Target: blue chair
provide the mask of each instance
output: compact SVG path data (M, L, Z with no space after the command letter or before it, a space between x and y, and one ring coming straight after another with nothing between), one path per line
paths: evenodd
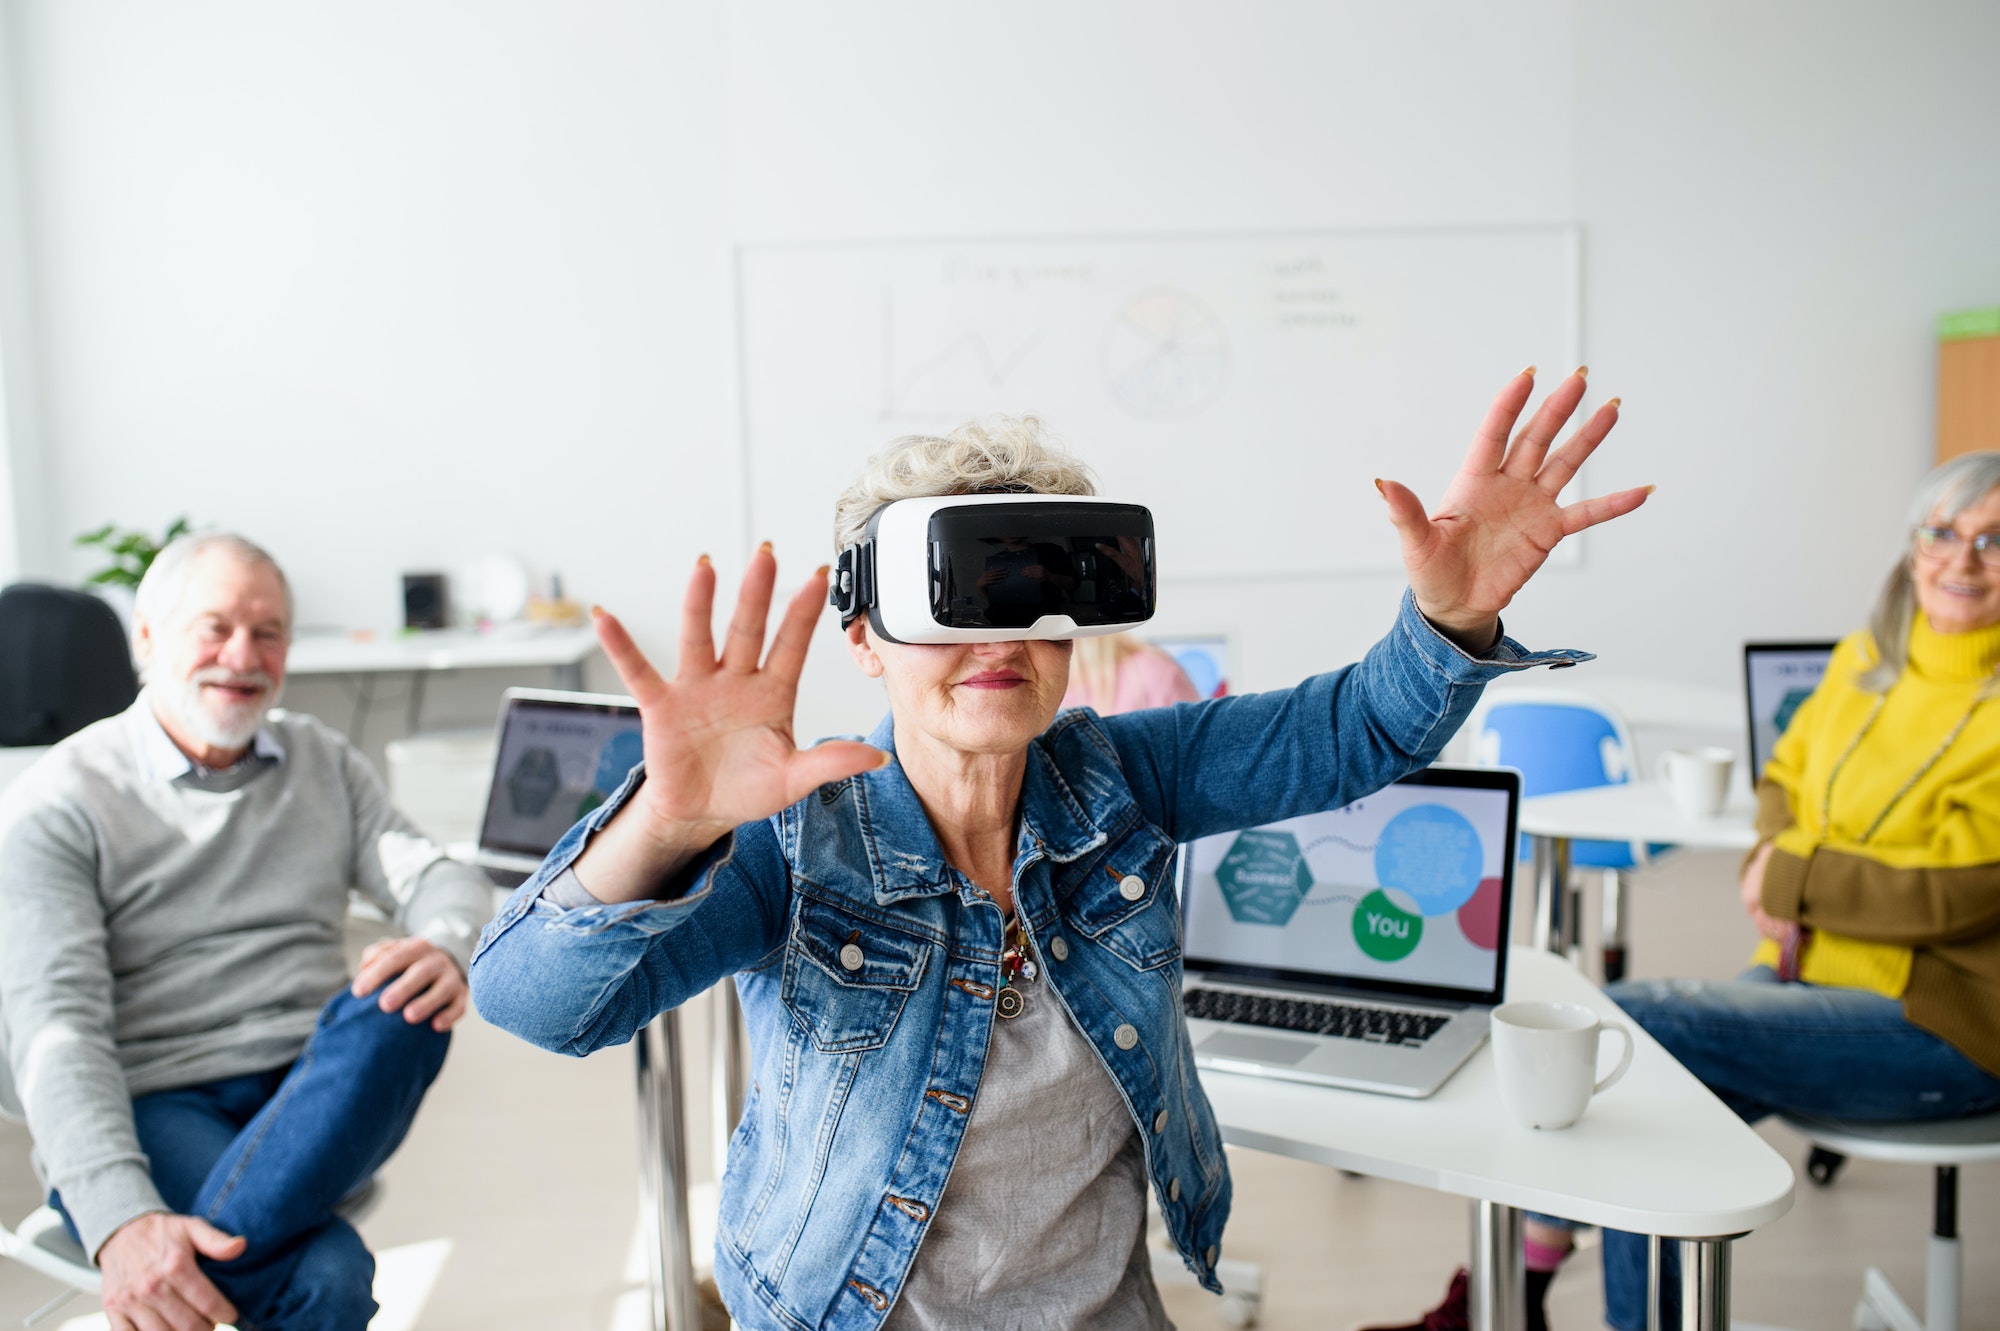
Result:
M1493 698L1481 706L1474 719L1477 753L1480 762L1520 770L1524 797L1628 783L1636 776L1635 750L1627 726L1616 712L1586 695L1538 691L1531 695ZM1627 945L1623 874L1672 848L1668 845L1580 840L1571 843L1571 868L1595 868L1604 872L1603 910L1604 974L1607 983L1624 975ZM1558 910L1570 904L1569 892L1558 893ZM1523 835L1518 854L1528 856L1528 838Z

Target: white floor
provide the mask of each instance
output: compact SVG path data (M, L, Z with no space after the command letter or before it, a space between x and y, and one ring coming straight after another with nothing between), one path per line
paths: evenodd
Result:
M538 1052L474 1020L462 1026L450 1059L404 1148L385 1170L384 1200L363 1227L381 1259L379 1328L437 1331L508 1328L560 1331L634 1331L645 1324L644 1268L633 1252L637 1208L631 1054L620 1048L577 1062ZM1263 1325L1276 1331L1351 1327L1379 1320L1410 1320L1435 1301L1466 1248L1467 1206L1446 1196L1244 1152L1232 1152L1237 1197L1227 1253L1263 1265L1267 1292ZM1931 1194L1927 1171L1853 1162L1830 1190L1803 1185L1793 1213L1737 1245L1734 1288L1739 1319L1803 1331L1845 1331L1865 1264L1881 1265L1908 1295L1919 1295ZM1752 941L1735 905L1732 859L1690 854L1642 875L1634 901L1635 973L1725 976L1738 968ZM1961 1183L1968 1329L2000 1324L2000 1166L1965 1170ZM1564 1331L1600 1326L1600 1284L1591 1252L1560 1275L1551 1297L1552 1325ZM22 1128L0 1122L0 1214L18 1218L37 1202ZM0 1320L12 1324L57 1293L55 1285L10 1263L0 1263ZM1189 1330L1222 1326L1214 1301L1196 1291L1168 1291L1169 1311ZM91 1302L80 1299L44 1325L102 1326ZM696 1142L708 1140L705 1109L695 1094L690 1105ZM1796 1163L1805 1149L1772 1128L1770 1138Z

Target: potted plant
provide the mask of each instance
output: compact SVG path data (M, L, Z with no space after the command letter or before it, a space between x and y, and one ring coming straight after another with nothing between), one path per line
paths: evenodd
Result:
M129 628L135 591L155 558L164 547L192 529L188 519L184 516L175 519L158 540L138 529L119 529L114 522L77 536L74 541L78 547L97 547L110 557L111 565L90 575L86 580L120 615Z

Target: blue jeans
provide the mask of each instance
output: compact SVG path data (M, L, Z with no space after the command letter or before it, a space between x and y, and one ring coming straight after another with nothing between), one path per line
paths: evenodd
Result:
M2000 1082L1945 1041L1905 1021L1899 1001L1864 991L1779 981L1769 968L1757 967L1734 981L1659 980L1629 981L1607 987L1606 994L1747 1123L1779 1111L1857 1122L1888 1122L1961 1117L2000 1109ZM1642 1236L1607 1230L1603 1247L1608 1322L1619 1331L1644 1331L1647 1245ZM1669 1246L1662 1280L1664 1309L1677 1312L1679 1275L1676 1253Z
M238 1309L241 1331L363 1331L377 1309L371 1295L374 1261L354 1227L333 1213L337 1202L368 1181L402 1140L447 1051L450 1036L379 1010L379 992L362 1000L343 990L322 1009L316 1030L298 1059L287 1067L143 1096L132 1102L136 1132L162 1199L177 1213L199 1216L226 1233L248 1239L244 1256L225 1263L201 1259L201 1268Z

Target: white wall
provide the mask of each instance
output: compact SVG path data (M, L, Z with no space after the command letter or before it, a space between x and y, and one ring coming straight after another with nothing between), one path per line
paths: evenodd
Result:
M1935 313L2000 299L2000 172L1992 171L2000 10L1988 4L1808 0L1656 6L1306 3L925 5L359 3L321 7L18 0L23 145L39 315L48 530L34 557L80 571L58 540L105 519L158 526L179 511L260 533L295 572L308 621L391 624L399 571L507 548L629 615L664 653L686 561L708 548L731 574L755 534L743 531L729 253L735 243L816 238L1138 232L1575 220L1586 230L1586 334L1594 391L1628 403L1595 481L1662 484L1654 504L1528 591L1508 620L1520 638L1597 649L1608 670L1728 684L1744 635L1837 632L1856 622L1886 560L1901 502L1929 456ZM1398 589L1390 578L1354 577L1299 584L1168 588L1163 627L1233 630L1241 685L1269 687L1354 656L1385 624ZM823 631L799 731L863 727L879 705ZM1279 474L1304 440L1226 441L1236 458ZM790 571L823 559L824 535L772 533ZM1357 485L1387 467L1357 457Z
M571 590L656 620L661 571L739 544L733 374L717 10L699 4L373 3L309 6L26 4L20 44L53 471L47 498L60 537L108 520L159 528L179 512L255 534L289 568L305 623L386 626L400 622L398 574L497 549L566 575Z
M47 543L40 517L47 484L41 465L43 456L36 407L38 393L36 329L18 120L19 90L16 77L14 7L0 8L0 586L23 576L46 573L36 560Z

